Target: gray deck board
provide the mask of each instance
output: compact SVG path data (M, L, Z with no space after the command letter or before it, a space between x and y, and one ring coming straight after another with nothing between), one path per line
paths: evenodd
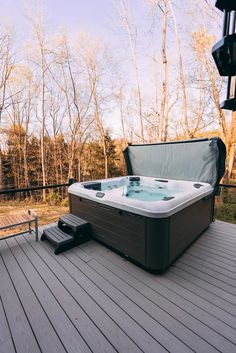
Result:
M222 244L218 242L217 242L213 237L214 241L213 243L212 238L207 238L209 239L199 239L199 244L204 244L204 246L214 249L216 249L222 253L222 256L227 257L227 255L232 256L236 255L235 254L235 250L230 247L222 246ZM225 239L226 241L228 240L226 239Z
M109 270L94 262L91 266L95 265L95 267L115 285L121 287L125 293L127 297L125 301L121 301L120 305L128 305L124 308L131 316L137 320L136 316L127 309L135 303L136 309L140 309L139 313L140 324L144 326L147 331L148 329L144 324L142 320L145 314L152 318L155 323L156 327L161 326L163 327L162 332L162 337L163 343L170 351L174 351L174 347L178 347L178 351L184 351L188 348L194 350L195 344L199 343L201 348L203 352L212 351L216 351L207 345L200 339L196 336L187 328L170 315L160 307L155 305L149 300L144 296L138 292L121 279L117 277ZM183 342L186 346L185 350L182 346ZM178 345L175 338L178 338L179 342L178 341Z
M42 279L52 295L56 299L62 310L66 315L69 322L73 325L74 331L69 328L65 328L65 333L69 342L74 340L74 348L75 352L79 351L79 346L84 346L84 341L94 350L83 347L88 351L93 351L97 352L102 349L106 352L113 352L112 347L101 334L101 333L93 323L89 319L87 315L76 302L74 297L70 294L62 283L68 283L61 270L58 272L62 282L61 283L51 270L52 264L47 257L49 269L45 263L25 240L18 237L17 241L24 249L27 259L34 264L34 269ZM81 302L83 301L83 293L77 289ZM101 346L101 338L103 343ZM106 345L103 341L104 341L108 344Z
M230 271L233 273L235 273L235 262L234 260L224 259L219 255L208 251L202 247L196 246L195 245L194 249L189 249L188 254L193 256L197 258L212 264L214 264L222 268Z
M65 350L62 345L55 331L42 307L38 301L23 272L22 271L13 255L13 254L17 248L13 249L13 252L3 253L2 256L8 269L10 275L14 284L14 286L20 300L25 313L34 332L38 342L43 352L47 352L49 350L53 353L65 353ZM13 239L8 241L11 244L15 244Z
M124 269L129 271L129 274L133 275L140 283L136 282L137 290L144 294L142 283L149 288L150 288L147 292L147 297L160 305L161 301L159 297L157 297L157 293L169 301L165 303L168 305L169 312L171 313L171 308L170 303L176 305L180 308L187 312L209 327L213 328L216 332L221 333L235 344L236 344L236 332L234 328L232 331L231 327L236 325L236 320L232 317L227 317L229 321L230 325L222 323L222 311L217 319L213 314L214 312L214 308L209 309L209 302L205 306L203 311L201 308L202 302L197 307L196 302L196 298L188 296L187 298L184 298L182 288L177 291L178 287L176 284L172 285L171 281L166 280L165 276L154 276L150 274L144 272L142 277L139 270L138 272L136 266L129 264L125 264ZM128 277L127 279L128 283L131 283ZM152 293L151 294L150 289L153 289ZM176 319L179 316L175 314ZM172 306L173 309L176 310L173 305ZM212 340L215 341L216 337ZM203 326L204 330L206 328ZM116 259L116 263L118 262ZM208 334L209 336L209 329Z
M165 277L165 285L172 290L177 293L204 310L232 327L236 329L236 307L225 301L213 294L212 294L187 280L173 273L168 273Z
M15 239L11 239L11 248L20 266L32 288L34 292L41 304L44 308L54 327L62 341L67 352L75 353L82 352L91 352L87 345L84 341L79 333L63 309L58 302L57 298L58 297L54 296L41 277L37 272L30 261L27 258L22 250L18 245ZM53 278L50 279L53 281ZM47 338L50 339L50 336ZM10 239L8 242L10 243ZM30 352L34 352L33 350Z
M117 285L118 279L113 277L119 276L117 277L125 282L126 286L134 288L137 292L134 293L130 288L126 291L126 295L153 318L157 320L161 317L162 323L165 323L167 329L172 330L172 333L178 332L178 337L182 337L186 344L189 344L194 351L197 347L203 351L214 351L205 343L207 342L211 345L216 345L215 348L220 344L222 344L221 351L229 352L235 350L235 337L236 331L228 326L225 325L194 306L182 298L174 295L159 283L159 285L155 285L155 282L150 285L150 281L143 282L143 279L148 278L145 272L142 277L139 272L139 280L135 279L135 275L129 275L132 270L136 271L136 267L129 263L125 263L125 267L119 262L119 266L110 263L109 261L99 258L107 268L107 270L112 271L112 275L111 280L114 280L114 285ZM228 329L230 332L230 339L234 340L233 344L229 343L211 329L215 328L220 326L223 333L228 335ZM201 321L205 320L213 328L206 329L206 325ZM125 290L125 284L119 283L123 290ZM194 315L198 317L201 320L196 320ZM99 268L98 264L94 264L96 268ZM111 257L113 257L114 253L110 253ZM129 273L125 272L129 267ZM101 267L99 272L102 272ZM125 270L120 267L121 265ZM156 291L153 290L154 287Z
M73 304L73 298L78 301L85 311L96 323L102 332L106 333L106 335L112 342L114 346L120 345L129 352L139 352L139 349L136 345L119 327L91 297L95 293L87 293L82 287L82 283L78 284L63 268L57 260L64 257L63 255L55 258L42 247L40 247L39 252L42 259L46 260L51 270L50 275L54 277L54 282L57 282L57 288L52 288L52 277L47 279L48 273L42 272L44 277L54 294L61 301L67 299L68 305ZM87 342L98 339L98 334L93 334L90 327L85 327L84 333L87 333ZM103 349L108 352L112 350L111 346L106 349L105 343L104 347L99 349L98 342L94 347L98 353ZM40 266L40 259L36 253L32 254L33 250L31 247L31 256L37 260L37 267ZM108 301L106 300L104 293L99 293L100 300ZM66 289L59 283L59 277L69 292L66 293ZM81 275L77 269L80 281L81 279ZM68 299L68 297L70 292L72 297ZM28 243L29 250L30 252L30 246ZM83 326L83 322L81 319L81 323ZM71 267L69 271L72 271Z
M55 275L61 277L69 290L77 299L91 317L109 339L117 350L129 352L140 352L139 347L133 342L138 343L142 348L144 352L151 352L155 353L157 351L162 352L167 351L154 340L138 325L127 315L108 297L107 293L109 282L104 288L105 292L101 291L87 276L82 273L80 268L75 267L72 262L67 259L66 255L64 256L57 257L55 261L48 252L41 248L40 251L40 255L49 262L51 268ZM123 296L115 294L115 300L121 300ZM36 248L38 245L31 241L32 246ZM84 301L80 292L84 290ZM112 296L114 296L115 288L112 288ZM68 274L73 277L73 281L68 275ZM108 292L111 296L111 289Z
M230 293L228 293L215 285L212 284L200 278L199 277L192 274L188 271L188 267L187 266L185 270L180 268L181 267L173 266L170 271L170 273L173 273L196 285L197 288L203 289L207 292L216 296L223 300L224 305L222 306L226 308L225 310L229 310L229 312L235 313L236 305L236 300L235 296ZM227 307L229 307L232 309L227 309Z
M197 264L192 261L187 261L181 258L180 258L178 262L175 266L178 268L182 269L191 274L192 274L208 283L218 287L218 289L222 289L225 293L231 294L235 299L236 301L236 287L232 284L234 284L234 281L232 281L224 276L203 266L201 267Z
M235 256L224 256L221 252L216 249L208 248L205 246L198 243L196 243L194 247L194 251L197 251L197 253L201 253L201 251L204 251L207 259L208 256L216 258L222 262L222 263L226 263L230 264L234 266L235 264Z
M3 261L0 256L0 292L2 300L2 304L5 310L7 319L13 340L17 353L32 353L30 352L40 353L39 347L29 322L14 287L12 281L10 277ZM6 251L7 255L9 253Z
M11 334L5 314L1 297L0 298L0 352L11 353L15 353L15 348L12 339Z
M89 242L56 256L53 251L54 247L46 241L36 243L33 235L20 236L0 241L0 353L78 353L82 352L109 353L117 352L126 353L146 352L150 353L219 352L236 353L236 225L216 221L164 274L156 275L148 273L95 241Z
M205 267L206 268L210 270L215 271L220 274L226 277L226 282L228 277L230 279L230 283L234 286L236 286L236 273L234 267L235 266L228 266L228 268L226 268L218 261L211 260L209 257L197 255L194 256L190 253L183 255L183 260L185 260L190 261Z

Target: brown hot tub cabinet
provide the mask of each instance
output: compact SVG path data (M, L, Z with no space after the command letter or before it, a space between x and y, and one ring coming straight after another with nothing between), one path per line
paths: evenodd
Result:
M150 271L160 272L167 268L209 225L213 219L214 207L214 198L218 188L219 181L224 173L225 147L220 139L203 139L171 143L148 145L129 145L125 152L125 156L128 174L157 177L163 181L168 178L184 180L182 168L185 168L186 181L193 180L212 184L212 192L192 203L190 202L183 208L166 217L152 217L144 215L139 212L131 212L121 207L107 204L103 202L102 195L98 196L98 200L94 200L89 196L74 192L69 190L70 212L90 222L92 229L92 233L95 238L119 252L130 258ZM190 157L188 149L192 149L193 159L197 164L197 168L202 168L201 173L195 176L197 169L193 166L191 171L187 169L186 158ZM90 190L94 188L94 192L103 194L100 181L86 183L86 188ZM159 165L153 166L160 153L162 162L168 154L171 159L166 158L166 164L171 160L171 164L176 164L176 169L173 165L164 167ZM147 160L151 167L147 169L147 164L141 161ZM204 168L207 163L209 170L207 174ZM200 161L195 161L197 156ZM179 155L180 149L183 155ZM208 149L206 154L204 148ZM180 162L181 167L177 166Z
M106 205L99 205L95 202L75 195L70 195L70 212L88 221L92 226L93 236L100 241L134 260L146 268L151 271L161 271L168 267L170 263L183 252L183 250L187 247L208 227L211 220L212 208L212 198L202 199L170 217L164 218L151 218L114 208Z

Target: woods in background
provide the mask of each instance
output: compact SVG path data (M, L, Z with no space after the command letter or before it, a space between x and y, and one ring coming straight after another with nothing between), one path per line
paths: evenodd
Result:
M45 25L44 16L38 11L25 10L31 37L24 43L17 47L17 36L9 29L0 27L0 188L32 186L66 182L71 176L81 180L109 177L124 174L125 170L121 152L127 142L153 142L207 136L211 135L213 131L225 141L228 153L226 179L235 179L236 129L236 114L226 113L220 109L221 91L224 84L215 67L211 55L211 48L216 38L211 34L218 30L218 16L210 2L202 0L193 5L191 1L186 1L184 9L180 8L178 0L143 0L144 19L141 24L135 17L129 0L116 1L116 17L113 23L122 44L120 52L86 34L80 34L72 40L67 33L50 34ZM186 28L183 27L183 18L186 19Z
M70 153L70 146L65 140L63 134L56 136L56 139L45 137L44 141L45 175L46 184L60 184L68 181L69 178L72 174L76 180L90 180L98 178L104 178L104 163L103 148L98 141L89 142L84 144L83 148L83 152L80 156L77 145L75 148L75 153L74 162L71 171L68 156ZM15 126L8 131L6 144L8 146L2 154L2 160L4 180L6 186L20 188L27 186L43 185L43 179L41 163L41 158L40 139L33 135L28 139L25 147L25 131L19 126ZM124 173L124 167L121 161L121 149L114 142L106 131L105 136L105 144L107 157L108 177L118 176Z

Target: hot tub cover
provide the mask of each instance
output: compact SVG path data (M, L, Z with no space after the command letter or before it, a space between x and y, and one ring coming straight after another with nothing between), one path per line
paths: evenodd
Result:
M169 179L204 182L212 185L217 193L217 191L219 182L225 171L225 166L226 150L225 145L220 138L212 138L208 139L197 139L182 141L178 141L150 144L129 144L124 153L128 175L138 175L156 177L165 179Z

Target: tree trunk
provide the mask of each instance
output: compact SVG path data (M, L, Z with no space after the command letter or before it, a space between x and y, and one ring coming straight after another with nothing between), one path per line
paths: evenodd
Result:
M119 105L120 117L121 121L122 133L123 140L126 141L125 123L124 119L123 104L123 86L121 85L119 89L118 101Z
M169 120L169 101L167 100L166 108L165 119L165 124L164 133L163 140L164 142L167 141L168 136Z
M232 177L233 168L235 160L236 148L236 111L232 112L232 118L231 123L230 136L227 145L228 158L227 177L227 181L229 182Z
M44 86L42 83L42 116L41 135L41 159L42 177L42 182L44 187L46 185L46 181L45 162L45 147L44 143L45 125L45 120L44 101ZM45 203L46 199L46 192L44 188L43 190L43 200Z
M121 18L124 23L124 25L126 28L129 40L130 48L135 72L135 76L136 84L138 113L140 122L140 135L143 143L144 141L145 143L144 130L143 116L142 97L141 88L139 74L139 69L137 59L137 49L136 40L137 34L136 27L133 31L132 29L132 25L130 21L129 15L128 6L126 1L122 1L124 2L121 2L121 10L120 14Z
M69 149L69 155L68 153L69 161L68 178L68 179L73 177L73 169L75 158L76 142L76 138L74 134L72 132L71 139Z
M99 115L99 112L97 100L95 97L95 117L96 121L100 136L103 151L104 161L104 177L105 179L108 178L108 159L106 145L106 138L103 126Z
M3 171L2 156L2 151L1 142L1 138L0 140L0 189L3 189ZM1 125L1 119L2 111L0 108L0 127Z
M2 158L2 150L0 145L0 189L3 189L3 173Z
M166 49L166 38L167 18L167 0L163 0L163 16L162 37L162 59L163 69L162 90L162 95L160 112L160 116L158 132L160 142L161 141L163 141L163 131L165 115L167 99L167 88L168 82L167 84L168 76L167 58Z
M29 116L28 114L25 129L24 143L23 146L23 156L24 174L24 182L25 186L30 186L29 183L28 162L27 164L27 153L28 135L28 128L29 120Z
M183 65L182 53L181 48L180 41L177 24L175 15L171 1L172 0L169 0L169 5L171 12L173 20L175 32L177 46L178 50L179 62L179 68L180 80L182 91L183 99L183 103L182 105L183 109L184 123L187 135L188 139L189 138L191 134L188 121L187 101L186 87L185 80Z

